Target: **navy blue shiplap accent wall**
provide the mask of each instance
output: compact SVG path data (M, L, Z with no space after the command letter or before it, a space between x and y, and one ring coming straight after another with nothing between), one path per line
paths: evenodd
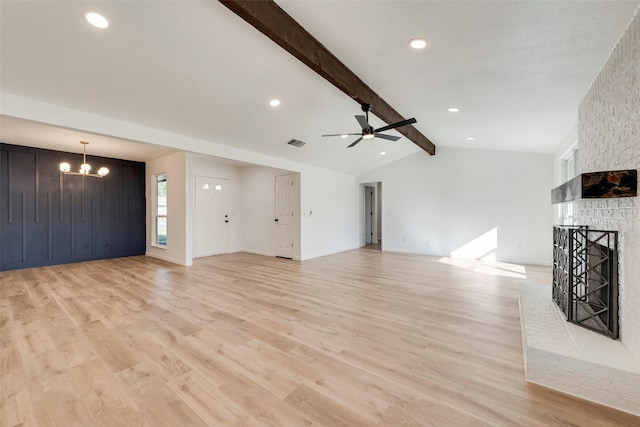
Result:
M60 162L67 161L72 165L72 170L77 170L82 162L82 155L6 144L0 144L0 271L144 254L146 248L145 163L98 157L88 155L87 160L95 170L102 166L109 167L110 174L103 179L60 174L58 167Z

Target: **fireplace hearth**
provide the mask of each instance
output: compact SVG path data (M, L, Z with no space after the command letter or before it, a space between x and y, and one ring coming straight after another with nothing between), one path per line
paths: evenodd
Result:
M591 230L586 226L555 226L553 233L553 278L552 295L553 299L565 315L568 321L615 339L619 338L618 297L618 235L616 231Z

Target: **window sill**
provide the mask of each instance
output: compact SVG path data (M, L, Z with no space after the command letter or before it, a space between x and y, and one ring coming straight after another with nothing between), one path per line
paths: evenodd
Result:
M150 244L150 247L152 247L160 249L167 250L167 246L165 245L154 244Z

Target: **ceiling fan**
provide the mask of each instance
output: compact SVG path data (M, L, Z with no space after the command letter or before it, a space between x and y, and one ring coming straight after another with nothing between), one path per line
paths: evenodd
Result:
M355 117L363 130L359 133L350 133L334 134L320 135L323 137L341 136L350 135L359 135L361 136L346 148L350 148L358 144L363 139L369 139L375 137L395 141L401 138L399 136L389 135L378 133L388 130L411 124L416 123L416 119L414 118L409 119L375 129L368 124L368 113L371 109L371 105L364 103L361 107L365 115L356 115Z

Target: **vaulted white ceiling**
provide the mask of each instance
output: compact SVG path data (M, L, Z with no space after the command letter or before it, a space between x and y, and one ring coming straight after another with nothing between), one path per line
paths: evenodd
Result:
M351 139L321 138L321 134L359 131L354 115L361 113L360 106L216 1L1 1L0 91L8 94L202 140L330 169L357 174L421 150L404 137L397 142L369 139L351 149L345 149ZM417 118L416 128L440 147L462 147L543 153L551 153L577 123L577 107L630 21L640 1L277 1L284 9L402 115ZM78 140L92 138L90 125L56 134L49 126L13 118L0 98L1 141L78 152ZM103 142L95 154L145 161L163 154L165 149L137 144ZM110 27L102 31L89 26L82 17L84 10L97 10L110 20ZM429 46L419 51L408 48L407 41L414 36L426 37ZM294 137L307 143L300 149L285 144ZM272 97L283 102L275 109L267 104ZM374 128L384 123L372 116ZM458 113L447 112L448 107L460 108Z

